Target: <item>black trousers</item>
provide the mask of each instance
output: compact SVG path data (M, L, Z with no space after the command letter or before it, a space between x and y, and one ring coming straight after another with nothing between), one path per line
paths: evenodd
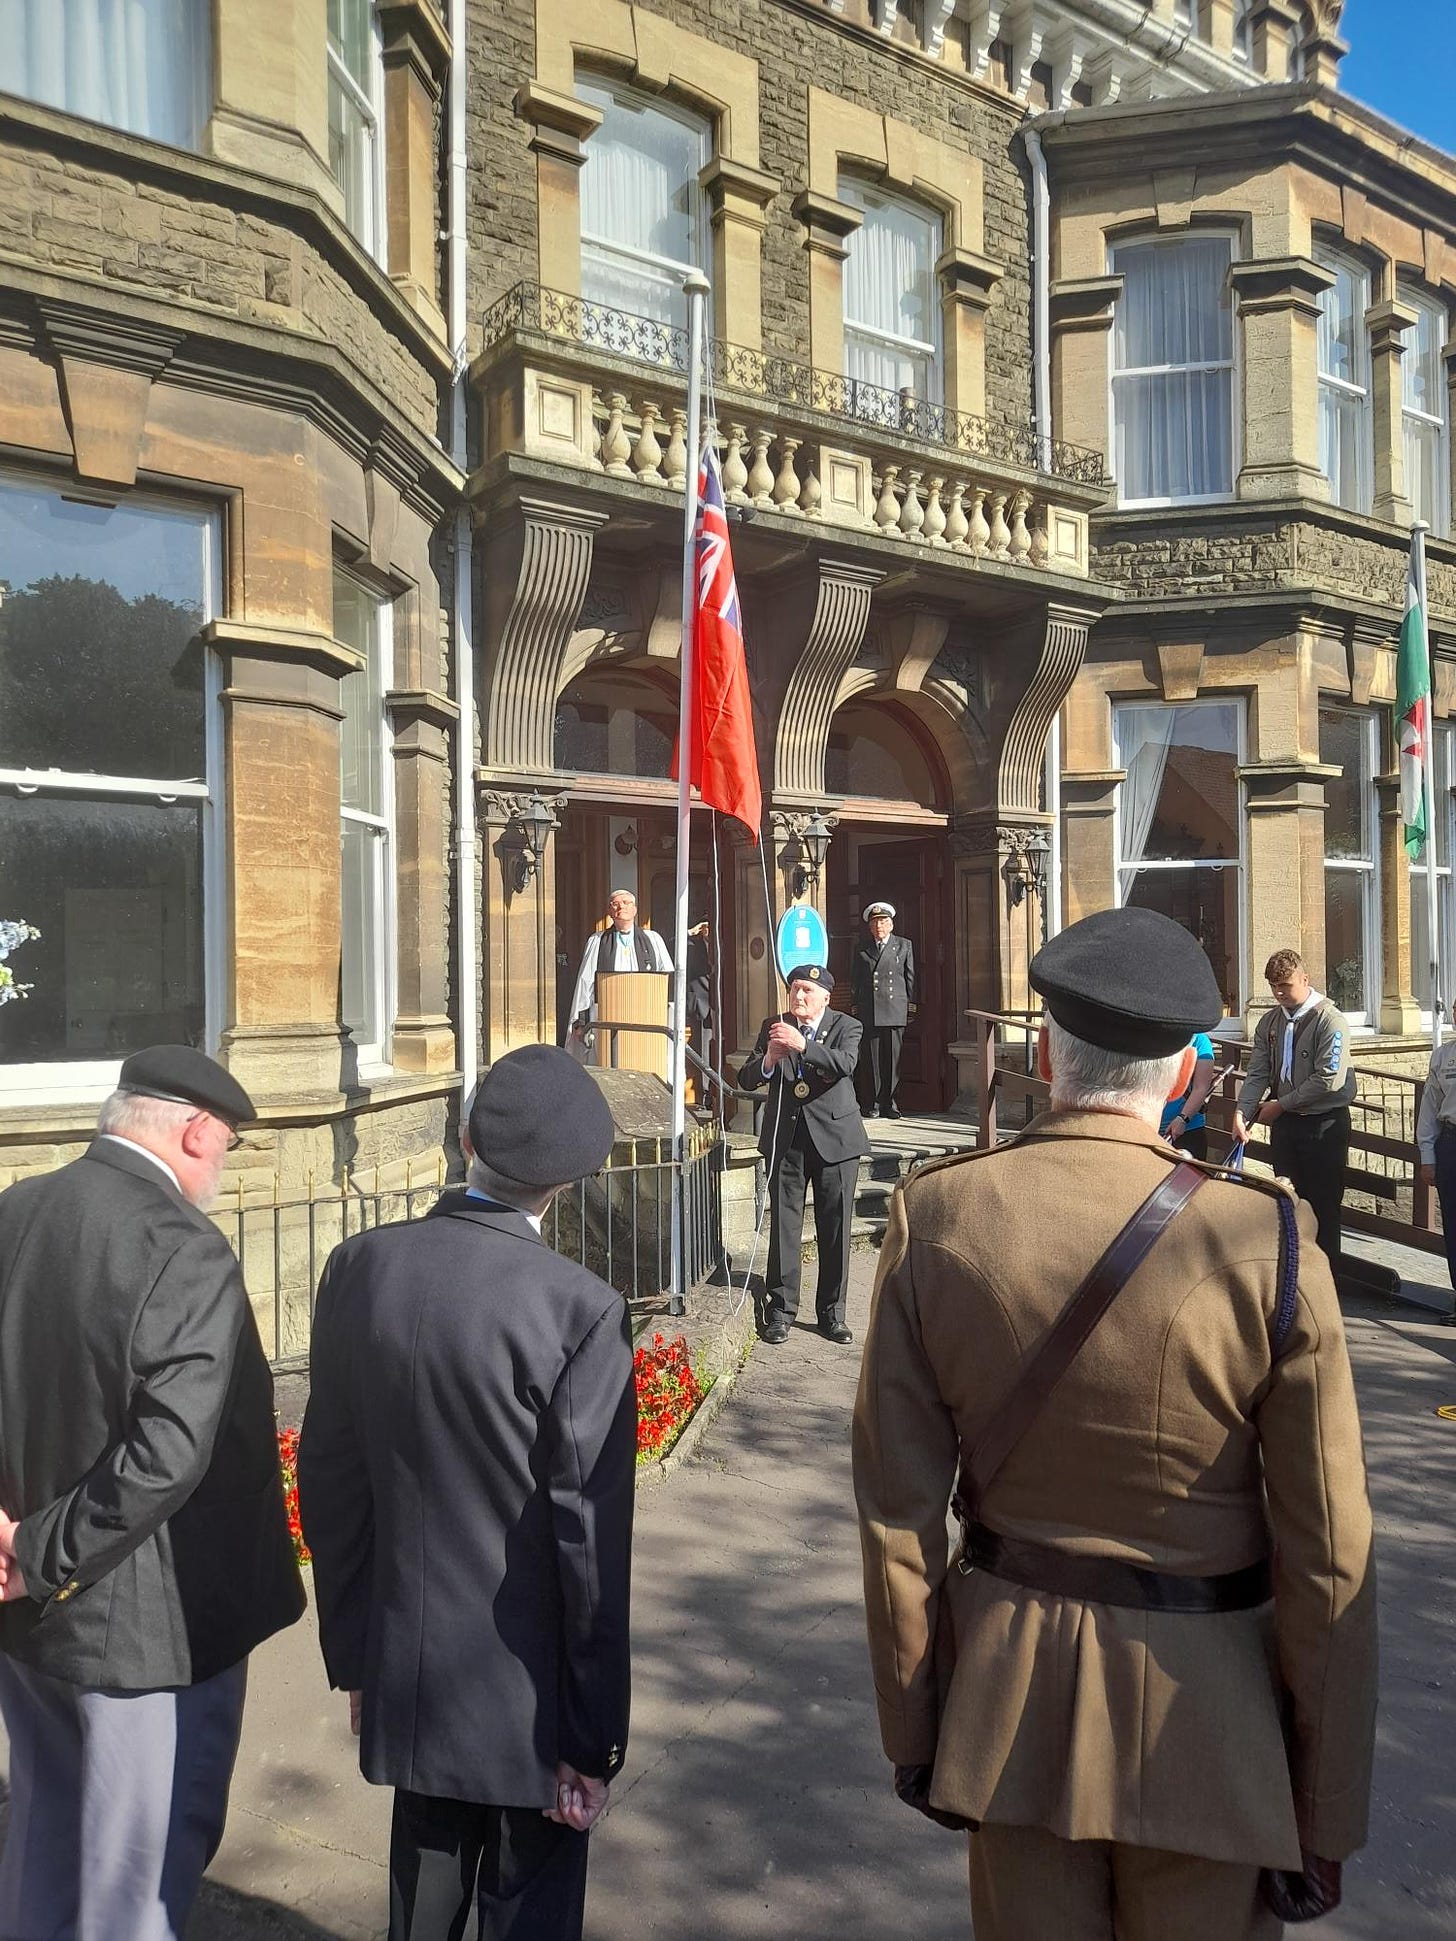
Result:
M1308 1202L1316 1218L1319 1244L1326 1253L1334 1270L1338 1271L1341 1248L1341 1210L1351 1129L1351 1114L1347 1105L1316 1114L1282 1113L1270 1126L1271 1159L1275 1173L1290 1180L1299 1196Z
M820 1159L801 1119L770 1178L771 1228L764 1321L792 1322L798 1311L801 1287L803 1222L807 1187L812 1183L818 1262L815 1318L821 1327L844 1325L854 1195L858 1179L859 1158L829 1163Z
M883 1112L892 1107L897 1086L905 1027L866 1025L862 1036L860 1058L860 1081L861 1101L866 1109L876 1107Z
M583 1928L589 1836L547 1820L539 1808L475 1804L396 1790L391 1837L389 1941L580 1941Z
M1448 1267L1452 1288L1456 1291L1456 1128L1443 1123L1438 1135L1435 1152L1436 1187L1440 1206Z

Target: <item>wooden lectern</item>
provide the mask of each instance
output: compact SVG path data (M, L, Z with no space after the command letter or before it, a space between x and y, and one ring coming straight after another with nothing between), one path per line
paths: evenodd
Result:
M650 1073L669 1083L670 1040L663 1032L623 1031L613 1034L605 1028L612 1024L651 1024L665 1027L668 1023L670 975L663 972L598 972L596 983L595 1063L600 1066ZM617 1051L613 1056L613 1035Z

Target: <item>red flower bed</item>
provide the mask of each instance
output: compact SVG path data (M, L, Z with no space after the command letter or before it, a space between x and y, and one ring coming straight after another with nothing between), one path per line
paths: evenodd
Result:
M288 1524L298 1562L302 1564L311 1562L311 1555L304 1540L298 1506L297 1457L299 1434L298 1429L283 1429L278 1432L279 1457L282 1474Z
M639 1463L654 1460L667 1452L706 1393L692 1368L685 1337L679 1335L669 1342L658 1332L650 1345L639 1346L633 1356L638 1408L637 1458Z

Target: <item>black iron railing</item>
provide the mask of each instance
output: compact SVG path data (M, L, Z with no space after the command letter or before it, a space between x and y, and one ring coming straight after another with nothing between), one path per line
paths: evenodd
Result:
M710 337L706 348L711 381L773 410L812 412L890 436L903 436L950 450L1093 486L1107 483L1103 454L1059 440L1041 441L1031 421L991 420L918 398L909 389L893 390ZM483 319L483 349L490 350L520 331L529 331L686 377L689 363L688 331L533 283L520 282L488 308Z

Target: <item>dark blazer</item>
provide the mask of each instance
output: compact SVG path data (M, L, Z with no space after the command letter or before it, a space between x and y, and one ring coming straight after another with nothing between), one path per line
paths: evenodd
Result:
M908 1022L908 1007L916 1003L916 972L913 946L908 938L892 933L880 947L870 939L858 945L851 966L851 992L855 1012L866 1027L904 1027Z
M83 1687L143 1691L198 1683L240 1661L255 1645L302 1615L304 1598L283 1505L271 1378L236 1259L220 1231L146 1157L100 1138L79 1159L59 1171L17 1183L0 1196L0 1504L21 1520L15 1549L31 1596L0 1607L0 1650L39 1671Z
M828 1008L821 1017L817 1035L802 1055L803 1077L810 1088L809 1096L800 1102L791 1090L799 1075L790 1064L781 1062L767 1080L762 1069L772 1020L764 1019L753 1051L740 1069L738 1083L748 1091L768 1084L769 1095L763 1111L758 1148L772 1166L792 1138L801 1113L819 1158L828 1164L862 1156L870 1151L853 1084L862 1033L860 1021ZM788 1022L796 1024L787 1014L780 1014Z
M558 1760L588 1775L612 1777L623 1763L629 1716L629 1585L636 1442L633 1359L626 1304L612 1288L542 1243L523 1214L450 1191L426 1219L358 1234L333 1251L321 1280L313 1332L310 1394L299 1451L300 1510L312 1555L321 1644L331 1684L363 1693L361 1768L367 1780L433 1796L503 1806L553 1805Z

